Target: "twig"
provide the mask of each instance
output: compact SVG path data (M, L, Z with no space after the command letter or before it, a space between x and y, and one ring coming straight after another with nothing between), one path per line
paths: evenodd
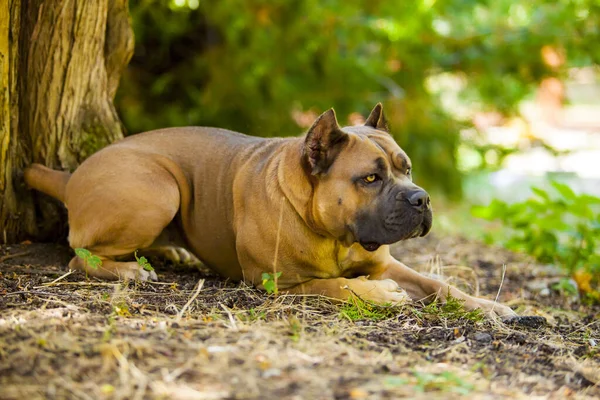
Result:
M170 286L178 283L176 282L158 282L147 280L149 281L147 281L143 283L154 285L161 285Z
M219 304L228 315L230 321L233 329L237 332L238 328L234 318L230 310L221 303L219 303Z
M59 377L59 379L54 382L61 386L65 389L70 392L74 395L79 398L89 400L87 399L92 400L93 398L83 391L76 388L72 381L68 382L65 378Z
M99 282L58 282L51 286L65 286L69 285L78 286L107 286L112 287L118 284L119 283ZM47 287L48 284L43 284L42 286L38 286L34 287L34 289Z
M504 281L507 267L506 268L506 264L503 264L503 267L501 280L498 291L496 297L494 301L494 304L491 311L493 313L496 304L497 304L501 290L503 286Z
M277 232L275 252L273 264L273 277L275 290L275 294L279 293L278 292L278 287L277 266L278 252L279 248L281 228L282 226L283 213L285 197L282 195L280 207L280 212Z
M11 296L24 294L40 296L40 295L47 296L69 297L75 296L77 297L81 297L79 294L75 293L57 293L49 292L35 291L28 290L24 291L18 291L4 294L4 296ZM42 288L42 286L38 287L34 287L37 288Z
M477 274L473 268L465 266L459 265L446 265L441 267L441 270L453 270L453 269L466 271L470 273L472 275L475 285L475 291L474 296L479 298L480 294L480 287L478 278Z
M74 270L69 270L68 272L57 278L51 282L47 283L43 283L42 286L52 286L56 284L56 283L70 275L76 271Z
M18 253L10 254L0 257L0 262L3 262L9 259L18 257L30 254L32 252L28 250Z
M17 274L21 276L26 275L50 275L54 276L58 275L61 271L50 270L36 269L30 267L30 265L21 265L15 268L8 267L2 271L4 274L9 273L13 273Z
M199 294L203 286L205 281L204 279L200 279L197 285L197 288L195 292L188 301L179 312L177 315L176 321L179 321L182 317L184 313L186 310L196 298Z

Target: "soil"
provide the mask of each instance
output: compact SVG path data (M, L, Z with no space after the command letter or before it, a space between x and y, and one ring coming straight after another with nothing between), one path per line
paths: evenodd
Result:
M430 236L397 245L392 251L399 259L421 272L434 274L471 293L504 302L526 317L506 323L491 320L477 321L426 313L422 306L409 304L394 311L389 318L377 321L366 319L353 321L344 316L340 307L319 296L270 295L240 283L230 282L206 270L176 268L153 260L160 282L102 282L68 270L67 265L72 253L67 247L53 244L24 244L0 247L0 399L75 398L148 399L372 399L465 397L470 398L600 398L600 307L582 304L577 298L551 289L562 276L554 267L535 264L527 257L464 239Z

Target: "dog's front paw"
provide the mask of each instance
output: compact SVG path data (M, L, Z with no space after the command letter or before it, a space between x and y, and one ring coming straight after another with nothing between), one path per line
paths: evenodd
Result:
M399 286L396 282L390 279L380 280L375 280L361 279L361 284L356 288L352 288L361 299L371 301L378 304L402 305L410 301L410 299L406 292L402 289Z
M487 316L491 318L495 318L499 317L505 319L518 316L516 315L518 314L509 307L499 303L484 299L474 298L465 302L465 307L470 310L477 309L481 309Z
M154 270L148 271L142 268L138 271L138 280L143 281L158 281L158 277L155 271Z
M154 270L149 271L136 264L135 266L123 270L119 270L119 278L126 280L132 280L145 282L146 281L158 281L158 276Z

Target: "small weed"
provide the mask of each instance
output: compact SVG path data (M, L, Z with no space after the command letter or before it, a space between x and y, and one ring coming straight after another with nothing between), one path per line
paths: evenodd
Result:
M139 266L140 265L144 270L149 271L154 271L154 269L151 265L147 258L143 256L139 257L137 255L137 250L134 254L136 260Z
M102 260L97 256L92 254L89 250L82 248L76 248L74 250L77 256L83 260L86 265L94 269L97 269L102 266Z
M254 308L250 308L248 311L248 320L251 321L265 320L266 318L266 312L264 311L258 311Z
M408 384L409 380L405 378L397 376L388 376L383 380L383 384L385 388L389 389L393 389L398 387L402 387Z
M470 383L450 371L445 371L439 374L414 371L413 373L416 379L416 389L421 392L439 391L456 393L466 395L470 393L474 388L473 384Z
M108 325L107 325L105 330L104 331L102 341L106 342L110 341L112 337L116 332L116 324L114 314L110 314L107 319Z
M434 316L450 321L460 320L461 319L476 322L481 322L485 320L484 314L481 309L467 310L464 307L464 300L455 298L448 293L446 301L442 303L437 299L427 305L420 310L414 310L416 315L421 316L425 315Z
M587 353L582 356L583 360L584 359L596 360L600 355L600 350L596 349L590 349Z
M379 305L370 301L364 300L354 294L345 304L341 306L340 313L341 316L351 321L366 320L378 321L390 318L398 314L399 308L389 305Z
M291 316L288 320L289 328L289 334L293 342L298 342L303 331L303 328L301 323L299 319L295 316Z
M277 272L273 274L274 273L263 272L262 275L262 284L264 288L268 294L278 294L277 279L281 276L282 272Z
M125 301L121 301L113 305L113 313L118 316L123 317L130 317L131 313L127 304Z
M563 294L565 297L574 296L578 295L578 289L577 284L574 280L567 278L562 278L560 281L552 285L552 289L556 290Z

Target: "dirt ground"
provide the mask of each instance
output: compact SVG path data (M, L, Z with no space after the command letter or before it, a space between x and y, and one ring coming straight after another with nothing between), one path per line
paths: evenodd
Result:
M503 265L507 267L499 298L522 314L546 317L546 326L520 324L508 325L495 321L477 321L432 313L423 307L411 305L386 311L387 318L349 318L343 307L316 296L269 295L238 283L228 282L207 271L179 270L155 263L160 283L108 283L86 278L81 272L69 272L66 266L71 256L70 250L59 245L27 244L0 247L0 399L72 398L83 399L354 399L437 398L600 398L600 307L584 306L550 288L561 277L552 267L533 264L525 257L458 238L441 238L433 235L396 246L393 252L406 263L423 272L434 273L472 293L495 299L501 281Z

